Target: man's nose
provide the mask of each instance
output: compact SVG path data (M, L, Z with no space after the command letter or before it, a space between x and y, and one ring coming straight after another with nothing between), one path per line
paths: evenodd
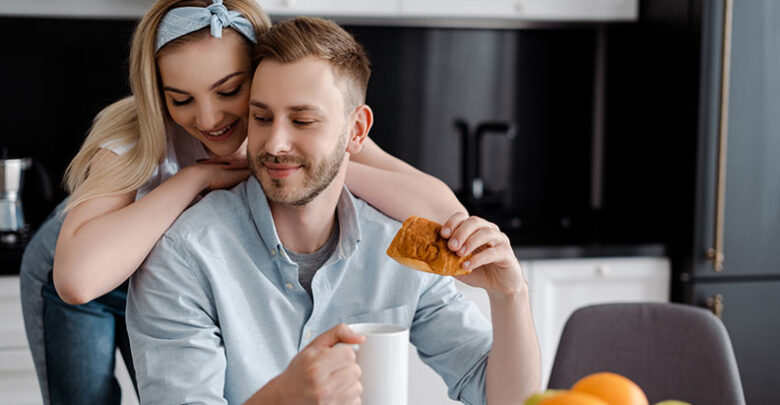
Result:
M282 120L275 120L270 128L269 138L267 140L265 146L266 152L272 155L283 155L289 153L291 149L291 139L289 129L284 124L280 122Z
M200 103L198 114L196 118L196 124L201 130L212 131L218 129L221 124L223 124L224 114L218 106L212 102L207 101Z

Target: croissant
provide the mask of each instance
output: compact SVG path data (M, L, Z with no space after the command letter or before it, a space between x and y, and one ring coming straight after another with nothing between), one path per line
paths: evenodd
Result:
M467 274L471 271L461 267L462 263L469 259L471 255L460 257L448 248L446 242L440 235L441 224L416 216L407 218L395 236L387 250L387 255L401 264L417 270L443 275L454 276Z

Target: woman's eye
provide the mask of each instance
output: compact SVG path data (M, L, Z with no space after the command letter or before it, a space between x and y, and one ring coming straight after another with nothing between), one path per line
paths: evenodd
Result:
M253 114L253 119L258 122L261 123L269 123L273 120L270 118L262 116L254 115Z
M230 91L226 92L218 92L219 95L225 97L229 97L237 95L241 90L242 89L242 85L238 85L236 88Z
M184 100L177 100L173 98L172 97L171 101L174 106L181 106L189 104L192 100L192 97L191 97Z

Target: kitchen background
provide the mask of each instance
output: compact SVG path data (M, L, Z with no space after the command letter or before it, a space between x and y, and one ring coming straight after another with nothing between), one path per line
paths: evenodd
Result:
M618 17L557 15L548 20L503 15L479 17L441 16L442 11L408 17L368 12L369 18L342 11L340 19L365 47L374 67L367 98L377 117L371 137L387 151L444 180L472 212L496 221L509 234L527 273L547 372L563 321L574 308L587 303L614 300L668 300L709 307L723 319L732 339L749 404L771 404L780 394L780 349L775 345L780 329L780 249L776 248L780 230L780 165L775 157L780 151L780 6L772 0L735 0L732 9L733 26L728 115L720 115L724 0L590 0L591 4L616 4L631 11ZM0 65L0 116L5 124L0 146L3 157L32 157L36 164L26 174L22 200L30 232L34 230L65 195L60 184L64 169L79 147L95 114L104 106L128 93L126 68L129 39L137 17L132 7L108 0L100 3L117 12L65 16L16 5L0 5L0 36L3 40L3 61ZM18 269L22 243L0 246L0 279L11 280ZM23 335L5 338L0 324L0 355L20 365L18 345L24 345ZM6 305L18 305L18 291L0 286L0 316L16 317ZM21 376L13 366L0 366L0 392L18 385ZM716 271L707 251L722 244L723 270ZM720 141L727 148L726 164L719 162ZM728 138L718 130L722 119L727 118ZM564 7L583 8L569 0L555 0ZM719 232L718 201L725 207ZM297 11L280 9L279 18ZM263 0L271 11L282 7ZM718 183L726 184L719 201Z

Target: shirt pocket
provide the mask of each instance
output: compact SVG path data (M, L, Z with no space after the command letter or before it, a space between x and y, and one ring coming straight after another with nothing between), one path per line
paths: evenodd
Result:
M382 323L402 326L407 328L411 327L413 315L412 309L410 305L406 304L376 311L355 314L341 317L341 322L346 324L357 323Z

